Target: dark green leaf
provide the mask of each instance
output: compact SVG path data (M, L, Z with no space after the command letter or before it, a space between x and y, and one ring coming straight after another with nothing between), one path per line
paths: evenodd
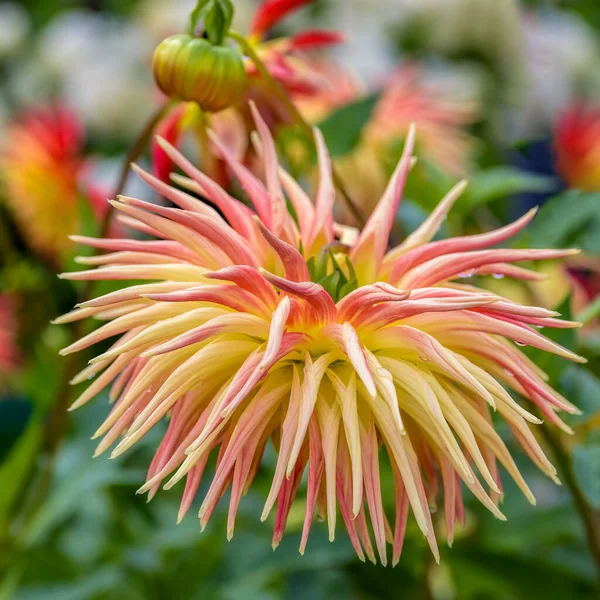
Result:
M0 399L0 461L2 461L17 440L26 428L33 411L32 403L24 400L5 398L7 399Z
M31 465L35 458L40 444L42 428L38 419L31 419L27 428L13 447L10 453L0 467L0 510L0 523L11 509L18 493L30 472Z
M497 167L474 174L469 181L469 185L460 201L461 209L468 210L521 192L545 192L553 190L556 184L554 179L546 176L536 175L509 167Z
M209 8L209 4L211 4L214 0L198 0L196 6L192 12L190 18L190 35L194 35L200 22L204 19Z
M325 139L330 152L333 157L342 156L352 151L358 143L363 129L370 118L378 98L378 95L373 95L352 104L347 105L335 112L319 125Z
M573 464L576 476L583 490L591 505L596 509L600 509L600 445L593 445L589 446L577 446L573 453Z
M562 375L560 380L564 395L584 413L582 416L571 416L569 422L580 422L589 418L596 413L600 411L600 380L597 376L584 366L572 364L566 367Z
M230 28L234 12L233 7L230 0L213 0L212 4L207 11L205 19L205 29L206 35L211 42L217 45L222 44Z
M600 229L600 194L588 193L582 193L578 191L570 191L553 198L543 205L534 221L528 229L531 245L537 247L577 247L589 252L599 251L597 233Z
M335 299L337 296L337 290L341 280L339 271L334 271L319 281L320 285L328 292L331 297Z

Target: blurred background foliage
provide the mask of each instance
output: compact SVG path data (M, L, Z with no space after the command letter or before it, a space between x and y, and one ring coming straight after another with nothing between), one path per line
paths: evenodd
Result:
M69 328L50 326L50 319L71 309L83 286L59 280L55 274L73 266L74 244L58 251L42 229L62 220L80 234L98 233L100 218L92 198L111 194L132 141L161 101L149 69L152 50L163 37L183 29L194 2L183 0L27 0L0 3L0 210L0 518L0 599L25 600L131 598L215 599L386 598L451 600L592 599L600 597L600 515L600 12L597 0L532 1L464 0L318 0L277 26L271 35L287 34L307 26L331 26L345 33L346 43L328 52L337 65L331 95L317 105L300 96L297 103L321 127L339 169L363 210L368 212L401 151L406 124L415 119L424 135L418 139L418 157L396 223L398 238L414 229L455 181L467 175L470 187L444 226L447 234L475 233L505 223L540 203L539 216L515 245L582 248L583 253L565 264L544 264L545 281L533 284L486 277L483 285L507 297L555 308L584 322L584 327L560 342L589 358L588 365L570 365L558 358L542 365L560 391L585 412L568 420L575 434L541 433L565 485L556 488L530 465L506 432L505 439L539 502L532 508L508 481L503 509L509 521L499 523L476 502L469 501L467 521L451 549L443 548L441 566L434 564L416 527L410 524L401 562L394 570L359 563L343 533L330 544L324 527L316 526L305 556L297 554L304 507L294 506L285 538L275 554L270 549L270 528L259 522L261 502L267 493L275 454L267 455L256 484L241 505L234 541L224 541L226 514L221 508L203 535L193 515L175 526L179 489L161 493L149 504L136 495L160 433L156 431L120 460L93 459L95 425L108 412L105 395L68 417L68 363L56 353L69 340ZM74 120L55 155L58 164L78 164L77 186L60 191L60 198L73 191L72 206L39 213L11 173L27 160L28 144L14 132L14 123L31 108L65 106ZM297 129L283 120L276 128L278 144L293 173L310 182L314 157ZM236 1L236 27L244 31L258 2ZM131 178L126 191L141 198L148 192ZM343 71L352 74L348 95L336 77ZM41 178L31 192L47 191L54 182ZM383 469L383 487L391 486L391 471ZM1 346L9 337L17 342L10 352ZM24 156L13 156L17 145L24 146ZM147 165L151 157L147 150L139 159ZM353 220L341 210L340 220Z

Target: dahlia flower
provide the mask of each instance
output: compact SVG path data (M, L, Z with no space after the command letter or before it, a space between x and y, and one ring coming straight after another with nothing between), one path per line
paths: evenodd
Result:
M0 156L0 180L5 189L4 200L27 242L38 254L55 263L74 247L67 236L76 229L80 219L80 194L87 198L94 213L99 216L109 208L104 195L86 181L86 166L82 155L84 142L82 129L74 114L61 107L50 109L42 107L30 110L7 128Z
M388 250L388 238L412 161L414 129L409 130L404 153L381 200L362 231L339 226L333 219L334 192L330 159L320 131L315 130L320 176L315 203L278 163L274 143L264 120L253 107L264 171L264 182L248 171L213 134L213 146L240 180L252 208L231 196L162 139L158 142L186 176L174 176L178 184L208 199L213 207L135 167L140 177L175 206L166 207L123 196L111 202L129 225L158 240L72 238L109 253L78 260L94 269L62 275L71 280L143 280L80 305L57 321L62 324L91 316L108 322L62 351L66 355L118 335L117 341L73 379L76 384L97 377L71 407L81 407L109 385L113 409L94 437L104 436L95 454L100 454L117 442L113 458L132 447L161 421L169 421L140 491L154 496L164 482L167 489L186 478L179 516L181 521L194 500L211 454L216 455L216 468L198 514L204 529L222 496L230 489L227 534L231 539L240 499L252 484L267 444L276 448L277 461L261 520L267 519L275 507L273 547L280 543L290 509L307 471L306 512L299 551L304 552L315 511L325 519L333 540L339 512L358 556L387 563L390 542L393 565L399 560L408 516L411 512L437 559L438 551L430 507L442 488L447 536L451 542L456 522L464 519L461 482L500 520L501 464L532 504L534 497L490 418L493 411L505 421L530 459L555 482L557 475L529 427L541 420L506 390L512 390L556 424L566 429L556 412L578 410L549 386L543 373L517 346L526 344L578 362L585 360L544 337L538 327L574 327L550 310L516 304L472 285L463 277L492 273L526 279L531 272L511 263L568 256L575 251L490 248L522 230L533 218L535 211L494 232L433 242L434 233L465 186L463 181L451 190L424 224L398 246ZM385 513L380 480L380 462L389 460L393 472L395 515Z
M579 105L569 109L562 115L557 124L554 143L557 170L570 187L586 191L600 191L600 110L596 108L586 107Z

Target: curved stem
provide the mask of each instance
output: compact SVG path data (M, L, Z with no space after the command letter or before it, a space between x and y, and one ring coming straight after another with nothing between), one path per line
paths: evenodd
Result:
M284 88L271 74L251 44L244 35L234 31L229 31L228 36L237 42L244 52L252 61L261 76L273 92L286 108L289 112L295 124L299 126L309 139L314 141L313 128L305 120L293 102L292 102ZM332 163L332 174L333 182L343 198L354 218L361 227L365 224L366 219L362 211L356 203L352 199L341 177Z
M542 435L553 453L562 479L571 496L584 528L590 553L595 564L598 577L600 582L600 523L596 514L590 505L577 480L571 458L565 449L559 435L545 422L540 427Z

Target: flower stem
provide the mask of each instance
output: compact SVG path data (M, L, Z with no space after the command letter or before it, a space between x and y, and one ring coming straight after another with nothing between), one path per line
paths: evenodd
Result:
M235 31L229 31L228 36L237 42L244 52L252 61L261 76L273 92L284 105L289 112L294 123L299 126L309 139L314 141L313 128L306 121L288 95L284 88L271 74L251 44L245 36ZM359 226L363 226L366 220L363 212L350 195L342 179L334 165L332 165L332 174L333 182L343 198L348 208Z
M565 448L558 434L545 422L540 427L542 435L554 455L561 478L570 494L585 531L588 546L597 571L598 578L600 582L600 523L598 517L590 505L577 480L574 470L572 460Z

